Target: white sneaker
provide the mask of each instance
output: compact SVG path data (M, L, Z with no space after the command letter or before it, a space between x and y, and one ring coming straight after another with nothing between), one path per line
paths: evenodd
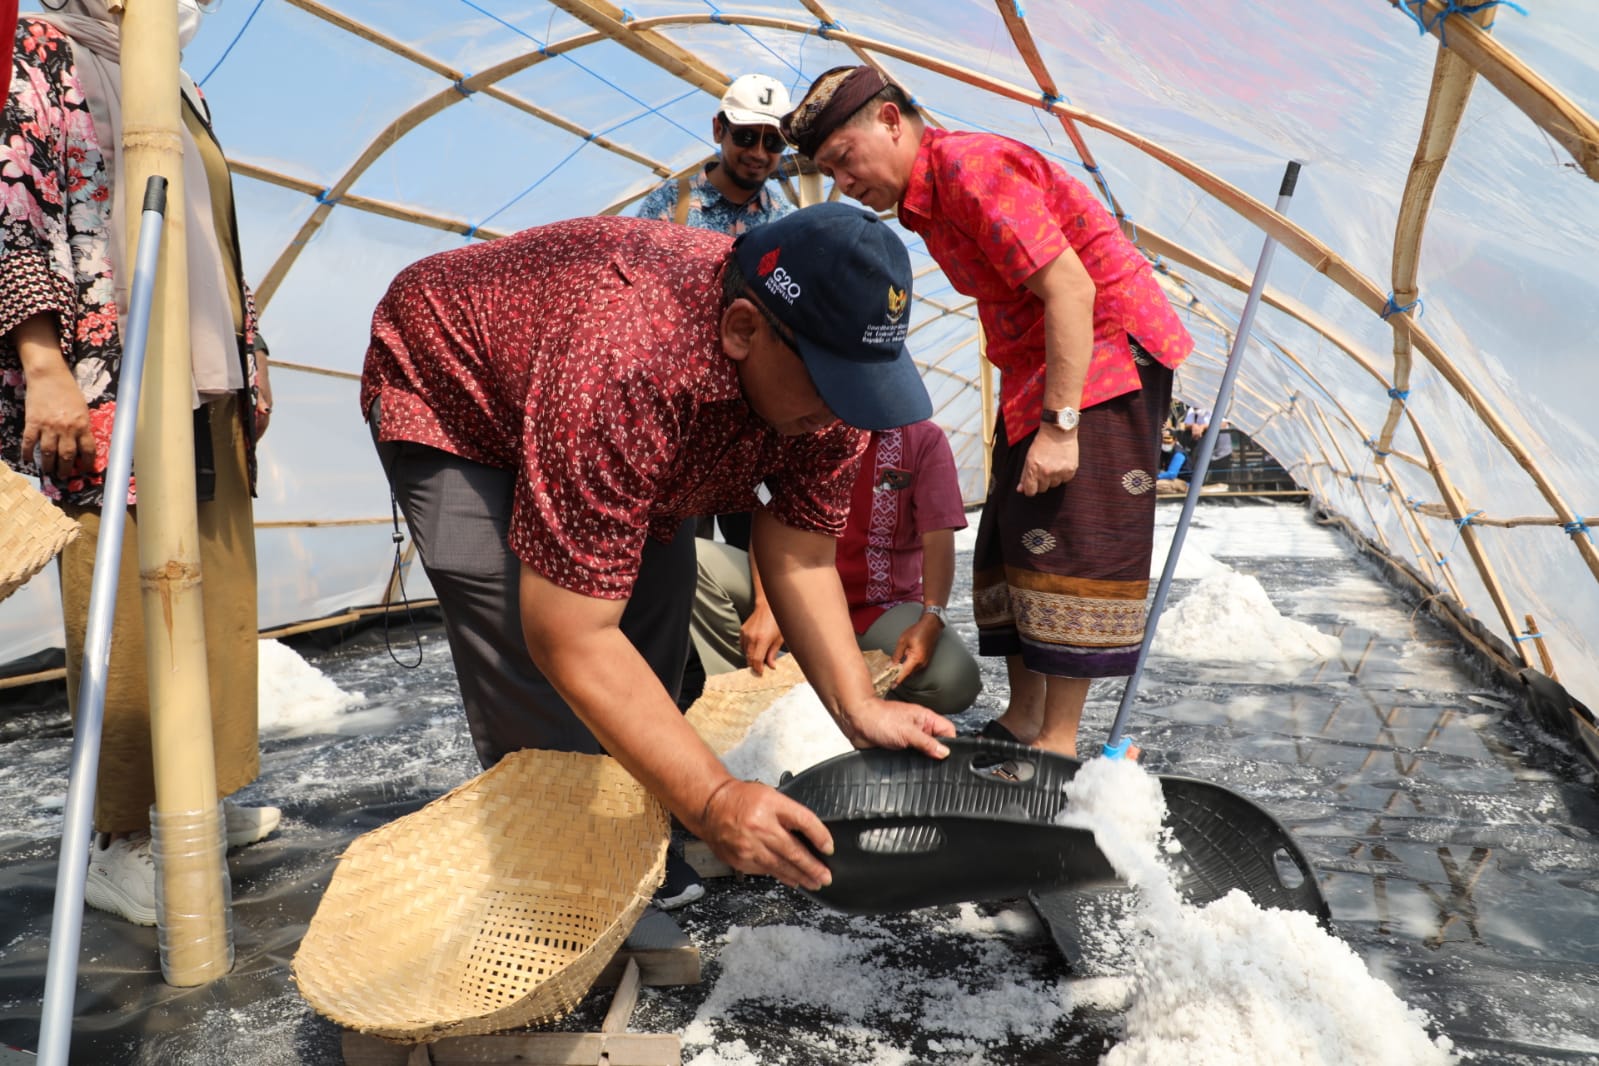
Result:
M237 848L258 842L272 833L280 823L281 813L279 808L267 806L259 807L246 807L235 804L232 800L224 799L225 829L228 849Z
M136 925L151 926L156 925L155 868L148 832L112 840L107 834L97 834L92 843L84 896L87 905L118 915Z

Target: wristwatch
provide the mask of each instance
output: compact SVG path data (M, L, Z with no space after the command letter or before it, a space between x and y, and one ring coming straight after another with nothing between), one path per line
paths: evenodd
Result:
M1080 420L1080 414L1076 408L1066 407L1067 408L1054 409L1044 408L1041 413L1040 418L1041 423L1056 425L1065 430L1072 430L1078 427Z
M929 614L937 618L943 626L948 626L947 609L945 606L936 604L924 604L924 614Z

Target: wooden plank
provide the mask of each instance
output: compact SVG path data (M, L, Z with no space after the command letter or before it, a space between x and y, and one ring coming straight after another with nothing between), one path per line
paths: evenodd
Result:
M693 985L701 982L701 962L698 948L690 944L685 947L620 951L595 980L594 988L616 987L622 979L629 960L637 964L642 985L653 987Z
M685 842L684 857L701 878L720 878L734 876L741 880L744 876L718 857L704 841L696 839Z
M607 1034L625 1032L638 998L640 982L640 971L636 958L629 958L626 964L624 973L613 997L611 1005L601 1026L601 1032Z
M345 1032L343 1044L345 1066L415 1066L417 1062L438 1066L619 1066L681 1066L681 1042L676 1034L514 1033L445 1038L430 1044L410 1046L393 1044L365 1034Z

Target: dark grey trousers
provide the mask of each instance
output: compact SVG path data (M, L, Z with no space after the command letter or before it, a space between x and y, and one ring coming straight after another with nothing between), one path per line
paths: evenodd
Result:
M509 752L529 747L600 754L601 746L531 660L524 640L520 614L520 560L506 547L515 473L478 464L427 446L404 442L381 442L376 448L440 603L470 730L480 761L487 769ZM675 701L680 687L689 639L688 624L697 581L692 519L680 526L671 545L647 540L636 585L619 625Z

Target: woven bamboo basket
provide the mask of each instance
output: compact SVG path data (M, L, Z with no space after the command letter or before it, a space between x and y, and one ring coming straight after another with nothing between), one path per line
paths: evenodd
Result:
M524 749L420 810L358 838L344 853L292 964L301 995L320 1013L349 1029L409 1044L555 1022L576 1007L633 927L662 878L669 827L665 809L612 758ZM762 711L805 679L790 656L759 678L747 670L712 678L687 716L713 750L723 756L741 740ZM879 692L887 690L898 670L883 654L870 651L865 657Z
M494 767L416 812L358 838L344 854L293 961L293 973L301 993L315 1009L346 1028L410 1044L556 1021L577 1005L633 927L662 878L669 831L666 810L612 758L526 749L509 755Z
M80 531L79 525L64 514L37 490L29 479L0 462L0 600L7 598L48 564Z

